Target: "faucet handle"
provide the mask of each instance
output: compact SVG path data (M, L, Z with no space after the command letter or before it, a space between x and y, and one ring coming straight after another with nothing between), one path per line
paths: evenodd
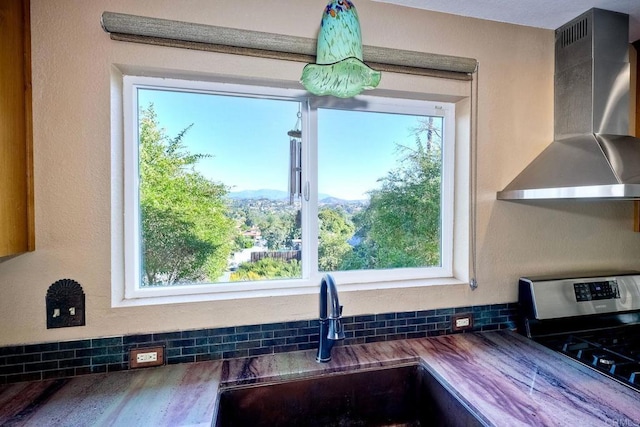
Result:
M341 340L345 338L345 334L344 332L342 323L340 319L330 319L328 333L327 338L331 340Z

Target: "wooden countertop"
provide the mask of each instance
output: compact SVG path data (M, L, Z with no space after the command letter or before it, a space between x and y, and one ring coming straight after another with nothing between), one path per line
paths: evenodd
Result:
M549 426L630 426L640 424L640 393L609 379L563 356L509 331L461 334L430 338L338 347L333 350L333 360L325 365L315 362L315 351L286 353L249 358L176 365L31 383L12 384L0 388L0 425L30 426L210 426L214 415L218 388L222 384L263 382L409 362L425 362L474 409L496 426L540 425Z

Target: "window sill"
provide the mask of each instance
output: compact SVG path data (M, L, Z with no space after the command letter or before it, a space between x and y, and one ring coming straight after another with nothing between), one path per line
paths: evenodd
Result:
M221 286L219 291L211 292L209 286L198 293L198 286L186 287L175 287L181 294L171 295L166 295L167 289L156 289L150 288L139 291L135 296L125 296L124 289L113 289L112 296L112 307L129 307L186 303L191 303L256 298L286 297L290 296L315 294L319 292L319 285L303 285L299 283L292 283L280 282L281 286L265 288L254 288L239 289L239 285ZM339 293L379 290L414 288L425 288L434 286L469 285L468 281L463 280L453 277L448 278L432 278L415 280L392 281L368 283L339 283Z

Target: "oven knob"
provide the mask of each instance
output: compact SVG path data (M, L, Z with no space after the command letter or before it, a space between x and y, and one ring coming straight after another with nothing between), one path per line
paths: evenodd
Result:
M615 361L611 359L600 358L598 362L601 365L608 367L610 367L615 364Z

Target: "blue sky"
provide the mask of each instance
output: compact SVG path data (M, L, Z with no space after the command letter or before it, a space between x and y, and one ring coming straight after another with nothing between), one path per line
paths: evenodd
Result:
M139 90L139 104L144 108L153 103L159 122L169 137L174 137L187 126L194 124L183 139L192 153L209 154L213 157L199 161L198 170L209 178L231 187L231 191L270 189L288 191L289 138L286 133L297 125L298 103L294 101L250 99L227 96L148 90ZM418 117L401 115L324 109L319 112L319 192L348 200L364 199L368 190L379 187L376 181L396 166L396 143L412 145L416 142L411 130L418 125Z

